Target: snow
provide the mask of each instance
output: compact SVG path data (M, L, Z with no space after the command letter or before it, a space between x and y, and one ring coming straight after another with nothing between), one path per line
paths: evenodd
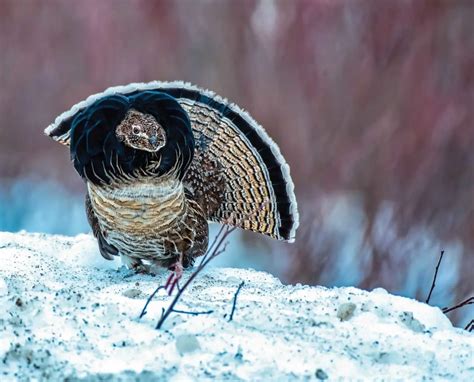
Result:
M439 380L474 381L474 335L452 325L439 309L410 299L391 295L381 288L368 292L353 288L332 288L282 285L279 280L268 274L248 269L211 268L196 279L176 308L191 311L214 311L207 315L172 314L161 330L155 330L157 319L170 300L164 293L159 293L147 309L148 313L142 319L138 318L148 295L168 277L166 270L155 276L134 274L120 266L119 260L111 262L101 258L91 235L71 237L24 233L0 233L0 380L80 380L144 381L153 380L186 381L215 379L260 381L364 379L389 380ZM239 295L233 321L228 322L234 294L241 281L245 283Z

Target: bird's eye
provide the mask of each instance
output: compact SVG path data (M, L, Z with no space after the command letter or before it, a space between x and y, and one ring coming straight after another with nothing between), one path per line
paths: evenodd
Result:
M132 128L132 130L133 134L138 135L140 132L140 127L136 125L135 124Z

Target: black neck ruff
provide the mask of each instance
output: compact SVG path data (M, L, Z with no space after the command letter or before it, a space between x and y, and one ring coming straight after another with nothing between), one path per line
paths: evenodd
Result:
M150 90L128 95L116 94L102 98L78 113L75 117L66 123L71 123L71 142L70 146L71 158L77 172L85 179L97 185L108 184L115 179L119 180L128 177L134 177L146 172L158 177L168 173L176 167L176 175L179 179L183 178L193 158L194 152L194 139L189 118L186 112L179 104L175 98L162 92ZM165 130L167 141L166 145L156 153L133 149L127 146L117 138L115 132L116 128L124 118L128 110L132 108L140 112L152 115L161 125ZM159 166L152 165L159 162Z

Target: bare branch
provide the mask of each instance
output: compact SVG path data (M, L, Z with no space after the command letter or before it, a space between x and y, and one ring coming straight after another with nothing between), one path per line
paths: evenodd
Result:
M426 300L426 302L428 305L433 291L435 287L435 283L436 281L439 268L441 262L444 255L444 250L442 250L436 267L430 291L429 290L429 294Z
M233 317L236 307L237 298L239 293L241 289L244 285L245 282L243 280L239 285L234 295L232 308L230 316L228 322L232 321Z
M229 243L226 239L237 227L244 218L242 218L232 225L232 215L221 228L211 244L208 248L195 270L186 281L182 287L178 284L179 279L173 280L171 274L165 285L159 286L148 299L141 313L140 318L146 314L146 308L152 299L160 289L167 289L172 283L171 292L175 285L178 286L176 294L167 309L163 308L161 316L156 325L156 329L160 329L167 318L172 313L180 313L194 315L205 314L209 314L213 312L212 310L204 312L190 312L173 309L183 293L198 275L208 264L211 260L223 253L226 249ZM237 296L243 284L242 281L234 297L233 307L230 320L232 319L235 309ZM262 209L266 203L262 203L259 209ZM251 213L249 213L247 217L251 215Z
M211 260L217 256L222 253L226 246L224 242L229 235L237 228L235 227L224 226L220 230L218 234L213 243L204 256L204 261L201 261L197 268L185 282L181 289L179 289L168 308L164 311L157 324L155 329L160 329L167 318L171 313L175 311L174 307L181 297L182 293L184 292L197 276L206 266Z
M442 309L442 312L446 314L447 313L460 308L467 305L474 304L474 296L472 296L470 297L458 304L452 307L446 307Z
M472 319L465 327L464 329L468 331L469 332L470 332L474 331L474 319Z
M213 313L213 310L211 310L199 312L185 311L181 310L173 309L173 312L176 313L182 314L195 315L205 315Z
M425 303L429 304L433 290L434 290L439 269L442 260L444 255L444 249L440 255L435 271L431 287L427 298ZM441 310L445 314L465 306L468 305L474 304L474 295L456 305L451 307L446 307ZM472 320L466 325L465 330L472 331L474 330L474 320Z
M147 313L146 310L147 307L151 301L158 292L160 290L165 288L164 286L160 285L155 290L149 297L146 302L140 315L139 318L141 318Z
M213 241L209 247L208 248L206 252L202 257L199 266L200 266L204 263L207 258L209 254L213 249L217 242L219 237L221 236L223 232L226 227L225 225L222 225L219 230Z

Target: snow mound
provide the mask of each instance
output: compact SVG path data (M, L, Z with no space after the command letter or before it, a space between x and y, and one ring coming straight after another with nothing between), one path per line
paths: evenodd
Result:
M87 234L73 237L20 233L0 233L0 373L0 380L110 380L114 381L197 380L333 380L342 379L419 380L424 379L474 381L474 335L453 327L439 309L410 299L394 296L381 289L368 292L352 288L331 288L282 285L279 280L265 273L242 269L212 268L197 278L175 309L193 311L214 311L208 315L172 314L161 331L153 329L162 310L171 300L163 293L157 295L142 319L137 319L147 297L168 276L165 271L156 276L134 275L115 262L103 260L99 254L93 238ZM241 280L246 282L239 295L233 321L228 322L234 294Z

